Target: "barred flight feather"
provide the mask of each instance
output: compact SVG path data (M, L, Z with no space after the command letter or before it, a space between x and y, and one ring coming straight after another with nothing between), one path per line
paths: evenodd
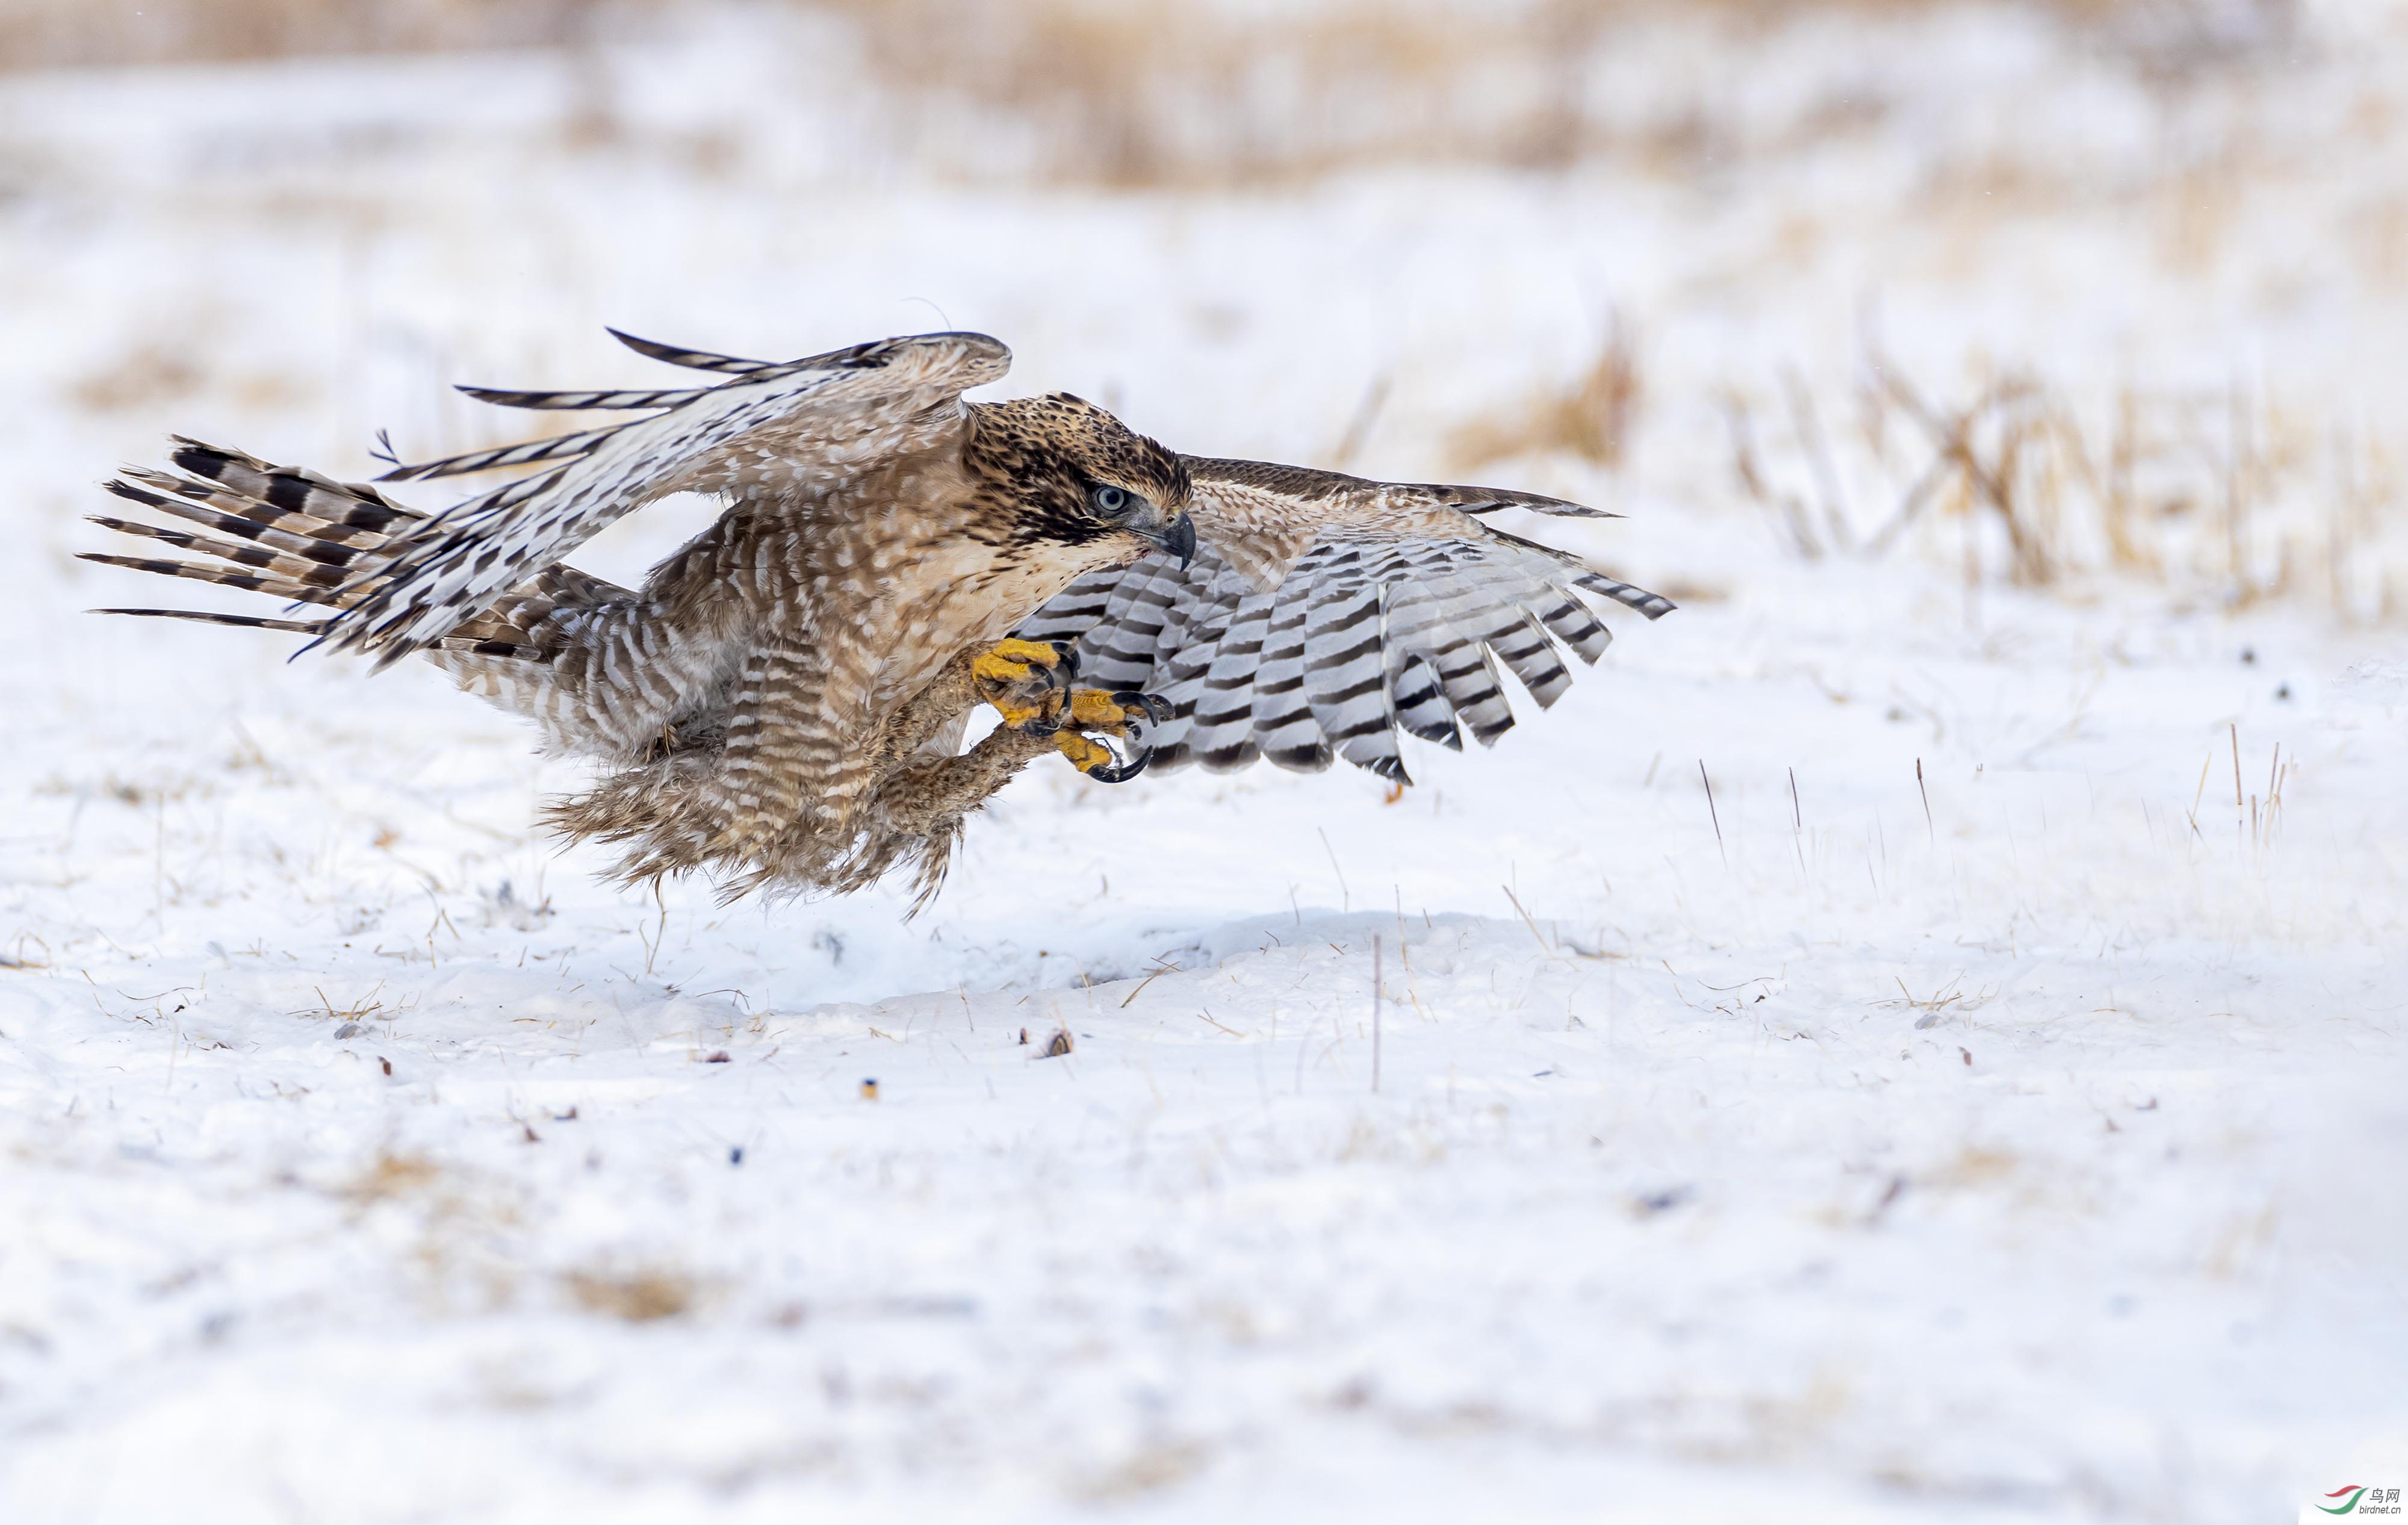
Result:
M679 490L740 492L749 487L784 486L843 468L840 459L849 445L871 446L879 453L903 453L960 428L959 393L1004 374L1010 352L986 335L943 334L883 340L775 366L670 348L613 332L624 344L654 358L730 376L643 419L553 439L396 469L395 479L567 458L564 466L497 488L416 526L381 568L374 588L330 624L324 639L336 647L372 653L382 665L431 643L504 591L551 566L624 513L652 499Z
M605 329L614 339L640 355L681 367L731 374L743 374L769 368L769 363L741 359L642 339L612 327Z
M1656 619L1673 606L1660 597L1605 576L1573 554L1488 526L1473 516L1512 506L1562 516L1607 517L1574 503L1494 489L1387 483L1263 463L1187 457L1201 549L1184 570L1164 555L1080 580L1021 626L1026 639L1076 640L1086 674L1112 686L1149 687L1171 704L1174 718L1157 731L1156 769L1194 761L1217 772L1267 757L1283 767L1311 771L1339 756L1391 780L1406 781L1399 732L1460 751L1465 735L1489 745L1515 724L1503 676L1509 671L1542 710L1560 700L1572 683L1564 652L1592 665L1607 651L1612 634L1583 595L1595 594Z
M640 410L674 406L695 396L700 389L574 391L525 391L457 384L454 389L476 399L496 406L529 410Z
M468 474L583 454L627 425L611 425L604 428L509 446L492 448L429 462L399 466L380 475L379 482L403 482Z

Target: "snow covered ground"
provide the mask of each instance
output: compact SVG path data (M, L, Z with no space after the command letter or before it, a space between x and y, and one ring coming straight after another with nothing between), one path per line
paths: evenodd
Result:
M1611 158L1547 175L1378 165L1278 190L1100 190L881 156L896 105L846 67L840 30L734 11L648 44L582 53L23 77L0 83L0 402L10 473L0 637L0 1507L7 1520L882 1518L2261 1519L2343 1483L2408 1485L2407 660L2395 459L2408 414L2408 81L2395 11L2325 10L2285 60L2170 87L2027 15L1982 11L1802 23L1705 69L1691 106L1751 122L1840 88L1888 103L1873 124L1685 177ZM1485 755L1418 750L1401 799L1362 773L1148 776L1116 788L1034 769L979 822L944 899L907 925L899 894L776 906L609 892L529 827L574 772L429 674L284 662L284 640L81 616L170 591L81 563L97 478L172 429L358 474L375 426L417 456L506 438L443 383L599 384L653 374L598 328L779 355L940 323L1010 341L1015 391L1079 389L1182 449L1327 462L1399 478L1463 474L1446 441L1589 364L1612 305L1641 334L1647 410L1620 468L1539 451L1476 469L1630 515L1540 530L1684 601ZM2002 525L1937 508L1889 555L1802 559L1732 481L1722 395L1842 385L1866 317L1927 386L2020 366L2075 400L2130 387L2245 392L2310 443L2262 467L2264 559L2312 555L2344 484L2372 505L2339 572L2231 601L2193 563L2012 586ZM657 510L594 549L603 569L638 569L695 524ZM1623 65L1673 97L1698 43L1675 27Z

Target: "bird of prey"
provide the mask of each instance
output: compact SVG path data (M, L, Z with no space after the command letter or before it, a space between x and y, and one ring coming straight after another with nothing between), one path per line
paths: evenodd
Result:
M714 378L690 389L556 392L461 389L506 408L639 414L628 422L389 470L388 483L524 466L529 473L439 513L407 508L376 484L354 484L178 438L170 473L129 468L108 490L175 524L94 515L95 523L210 560L85 554L95 562L259 591L292 601L283 618L143 608L107 611L298 632L384 665L416 654L473 693L538 725L545 748L598 763L591 786L549 807L560 833L617 845L624 881L702 870L730 898L754 888L843 893L910 868L923 905L940 885L967 815L1040 755L1058 753L1091 779L1119 783L1147 766L1326 768L1335 755L1402 783L1398 729L1459 749L1464 730L1485 745L1513 724L1499 668L1545 707L1570 683L1558 646L1593 664L1611 638L1584 593L1660 617L1670 602L1479 518L1508 506L1569 516L1597 511L1536 495L1475 487L1383 483L1320 470L1177 454L1072 395L977 404L962 394L1005 375L1010 352L975 332L903 337L778 364L658 345L612 332L639 353ZM629 590L566 566L566 554L621 515L673 492L722 497L723 516ZM1000 715L993 733L964 752L967 721L984 703Z

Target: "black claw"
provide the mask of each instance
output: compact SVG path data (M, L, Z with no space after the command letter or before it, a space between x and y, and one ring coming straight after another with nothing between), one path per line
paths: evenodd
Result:
M1133 691L1118 691L1110 696L1112 701L1125 709L1139 708L1156 725L1168 724L1173 717L1173 709L1168 701L1155 695Z
M1047 671L1051 685L1066 690L1069 688L1080 669L1080 661L1076 645L1072 642L1056 640L1049 642L1057 656L1056 664Z
M1132 779L1144 771L1154 755L1151 746L1139 751L1125 763L1101 766L1087 771L1086 776L1099 783L1117 784Z

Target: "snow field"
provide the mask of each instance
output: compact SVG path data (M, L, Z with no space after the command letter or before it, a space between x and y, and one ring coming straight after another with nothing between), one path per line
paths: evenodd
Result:
M677 145L769 93L779 53L745 26L600 57L626 128L598 150L566 133L580 77L543 55L16 79L0 93L19 194L0 209L12 461L0 864L0 1494L8 1519L1128 1518L2258 1519L2401 1422L2405 796L2400 631L2300 595L2224 609L2189 586L2097 577L2008 587L1999 527L1942 514L1886 559L1799 560L1732 482L1716 388L1774 395L1782 361L1834 381L1868 291L1920 378L2028 362L2070 389L2227 383L2237 365L2285 409L2388 439L2401 297L2350 241L2397 176L2349 103L2384 97L2391 46L2328 47L2287 76L2169 98L1973 11L1885 79L1911 124L1679 185L1611 165L1555 177L1396 167L1264 194L979 183L853 158L887 106L838 92L774 94L717 172ZM1452 431L1590 363L1609 302L1639 324L1648 403L1624 468L1541 454L1479 469L1631 516L1533 529L1682 600L1486 754L1412 750L1404 797L1358 773L1148 776L1116 789L1035 769L978 822L945 898L907 924L900 897L721 909L701 885L620 894L530 826L577 772L430 675L285 661L281 639L80 616L172 592L84 563L95 478L172 429L354 473L375 425L416 454L489 443L509 422L439 388L641 380L597 329L790 353L939 322L1010 340L1015 390L1079 389L1182 448L1324 461L1386 376L1355 469L1443 477ZM2207 250L2172 237L2148 165L2218 136L2253 146ZM1793 94L1893 56L1812 28L1757 62ZM2022 142L2072 184L1977 213L1965 175ZM594 547L603 570L639 569L695 523L664 509ZM2268 515L2323 511L2304 466ZM1969 593L1958 547L1971 522L1989 570Z

